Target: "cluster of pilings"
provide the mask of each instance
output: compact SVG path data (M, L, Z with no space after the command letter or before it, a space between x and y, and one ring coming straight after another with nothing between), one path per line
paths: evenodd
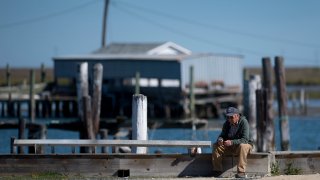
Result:
M249 75L245 72L244 79L244 114L248 117L251 133L251 137L257 147L256 150L260 152L275 151L275 122L273 102L274 100L273 90L274 84L271 60L268 56L267 57L262 58L262 83L259 75ZM284 59L278 56L274 59L275 64L274 68L275 80L275 84L277 95L278 113L278 118L280 121L280 126L281 150L286 151L290 149L289 122L289 118L287 104L287 95L284 63Z

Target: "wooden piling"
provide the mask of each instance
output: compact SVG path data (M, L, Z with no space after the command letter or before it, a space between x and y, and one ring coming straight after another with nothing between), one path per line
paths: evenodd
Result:
M263 142L267 144L263 147L266 147L265 152L272 151L276 150L275 149L275 140L274 121L273 102L273 81L271 59L268 57L264 57L263 59L262 57L263 71L263 87L266 91L267 95L265 96L267 97L266 102L267 103L266 108L266 127L263 127L267 130L265 134L263 139L266 140Z
M250 137L253 141L253 144L256 145L257 141L257 113L256 90L262 89L261 88L261 79L259 75L250 75L250 77L248 85L248 118L251 134L250 132Z
M19 101L15 102L17 103L17 107L16 111L17 117L19 117L20 119L21 115L21 102Z
M77 65L77 88L77 96L78 114L79 120L83 122L83 128L80 129L79 132L80 139L85 139L86 137L86 132L85 134L86 129L84 121L84 117L83 104L84 104L83 99L84 96L88 96L88 63L86 62L82 62ZM80 147L80 152L86 152L86 148L84 147Z
M24 136L25 132L26 124L26 120L24 118L20 117L19 118L19 125L18 138L21 139L25 139L25 134ZM18 153L20 154L24 154L24 150L22 146L19 146L18 149Z
M260 152L265 152L267 148L266 146L265 137L266 129L267 109L267 93L266 89L260 89L256 90L256 97L257 115L257 151Z
M13 145L16 138L15 137L11 137L10 142L10 153L12 154L16 154L17 150L16 152L16 146Z
M31 122L34 122L35 118L35 106L34 91L35 75L33 68L31 71L30 69L30 75L29 79L30 77L29 83L30 87L29 94L29 117Z
M44 100L42 102L42 117L46 118L51 117L51 111L52 113L51 106L52 106L51 103L49 96L50 95L45 95Z
M8 63L6 66L6 84L9 88L11 85L11 76L10 67Z
M93 129L96 137L99 131L100 117L101 99L102 84L103 72L103 67L101 63L97 63L99 64L95 64L93 68L93 92L92 107L92 111Z
M88 96L88 64L87 62L83 62L79 64L78 63L77 70L77 74L78 72L77 79L77 90L78 108L78 115L81 121L82 119L83 121L83 103L82 101L84 96Z
M44 83L46 80L46 74L43 62L41 65L41 83Z
M248 118L248 119L250 122L249 117L249 111L250 113L249 108L249 73L247 69L244 69L243 72L243 107L244 105L243 111L243 115Z
M146 140L148 139L147 128L147 97L141 94L135 95L137 94L133 95L132 104L132 139L135 140ZM142 154L146 154L147 152L147 147L132 147L132 153Z
M278 111L280 123L280 129L281 145L281 149L282 151L286 151L290 150L290 145L289 126L289 122L287 106L287 102L286 85L285 70L283 64L284 59L281 57L277 56L276 58L275 56L275 67L276 83L277 87L278 107Z
M190 96L189 94L190 100L190 117L191 119L195 119L195 102L194 87L194 68L195 67L191 66L189 68L190 77L189 86L189 90Z
M135 94L140 94L140 72L136 72L135 77Z
M99 133L100 135L100 139L108 139L108 130L106 129L100 129ZM108 153L108 147L104 146L102 146L101 149L101 153Z
M83 116L84 120L84 124L85 128L86 136L84 139L95 139L95 136L93 130L92 116L91 101L91 97L89 96L84 96L83 99L83 111L84 115Z
M306 103L307 95L304 89L300 89L300 95L299 102L300 114L303 115L307 115L307 108Z
M28 134L28 139L46 139L47 132L47 128L46 125L33 123L32 123L28 124L29 131ZM35 146L33 147L29 147L29 154L43 154L44 152L44 147L42 146Z
M12 97L11 93L9 93L9 97L7 103L7 116L10 117L14 117L15 116L14 111L14 102L12 101Z
M55 117L60 117L60 100L56 100L54 101L55 107Z

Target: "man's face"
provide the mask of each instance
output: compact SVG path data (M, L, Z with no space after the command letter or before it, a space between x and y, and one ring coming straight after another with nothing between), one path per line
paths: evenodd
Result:
M227 120L230 122L228 123L235 124L238 122L239 118L239 114L235 114L231 116L227 116Z

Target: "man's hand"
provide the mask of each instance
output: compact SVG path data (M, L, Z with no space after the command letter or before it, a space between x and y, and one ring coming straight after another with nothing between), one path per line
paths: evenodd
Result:
M227 140L223 142L223 145L226 146L231 146L232 145L232 141L231 140Z

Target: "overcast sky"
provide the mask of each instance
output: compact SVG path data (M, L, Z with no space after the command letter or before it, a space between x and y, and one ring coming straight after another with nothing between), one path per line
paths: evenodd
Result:
M205 52L244 55L244 66L261 66L261 58L267 56L273 58L278 55L285 57L285 66L320 66L320 0L269 0L265 1L251 0L143 0L111 0L109 8L107 43L116 42L159 42L172 41L194 52ZM8 62L11 67L40 67L42 62L48 67L52 67L52 56L79 55L89 54L101 46L102 21L104 5L104 0L0 0L0 67L5 67Z

